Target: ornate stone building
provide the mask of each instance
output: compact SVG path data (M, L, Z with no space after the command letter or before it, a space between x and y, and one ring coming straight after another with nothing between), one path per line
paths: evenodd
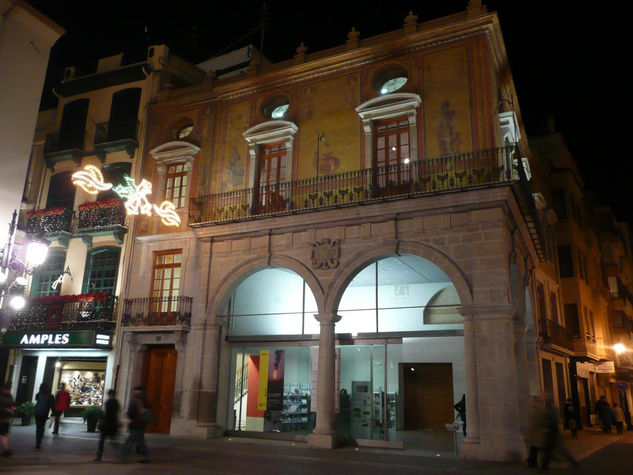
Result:
M133 246L124 285L125 300L118 330L118 395L126 400L135 384L145 383L158 409L156 430L203 437L226 433L305 438L311 446L334 447L347 437L361 444L390 446L414 445L421 429L442 429L456 417L452 406L466 394L467 436L459 441L462 457L504 460L521 458L529 394L541 394L535 318L533 314L534 269L548 258L535 196L540 175L529 171L530 156L497 16L471 1L468 11L420 24L411 13L400 30L364 40L354 29L343 46L312 54L302 44L292 60L269 66L254 49L244 72L225 78L210 71L199 85L163 90L150 108L147 135L137 182L143 177L154 184L153 200L172 199L183 222L177 230L164 226L157 217L136 216Z

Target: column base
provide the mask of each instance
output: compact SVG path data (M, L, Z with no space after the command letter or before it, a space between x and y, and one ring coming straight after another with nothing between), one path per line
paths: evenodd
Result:
M343 440L341 436L337 433L312 433L307 436L308 447L313 448L329 449L333 449L342 445L343 445Z

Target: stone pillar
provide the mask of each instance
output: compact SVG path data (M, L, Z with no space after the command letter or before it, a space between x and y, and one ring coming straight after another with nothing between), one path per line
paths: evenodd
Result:
M463 458L467 458L478 459L479 443L480 443L479 432L479 393L477 371L477 362L476 341L475 326L471 308L462 307L460 311L464 318L464 339L465 361L465 387L466 403L467 435L461 447L460 452Z
M521 461L524 449L520 429L519 404L519 390L514 339L514 309L512 305L479 306L473 309L473 314L478 400L479 432L478 458L486 460L511 461ZM465 457L469 456L462 451Z
M308 435L308 446L318 448L335 448L339 443L339 438L335 426L335 324L342 318L334 313L323 313L314 316L320 323L319 351L317 393L317 411L316 426L312 434Z

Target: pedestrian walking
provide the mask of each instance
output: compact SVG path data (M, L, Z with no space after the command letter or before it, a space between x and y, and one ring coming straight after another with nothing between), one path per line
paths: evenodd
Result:
M617 434L623 434L623 430L625 421L625 416L623 410L619 407L617 403L614 403L613 407L613 411L615 419L615 422Z
M577 437L578 425L575 406L571 398L568 398L565 403L564 410L565 426L570 430L572 439Z
M143 457L138 463L149 463L149 457L148 450L144 435L146 426L153 422L153 418L151 408L147 402L145 396L145 387L139 386L134 389L133 397L127 411L127 415L130 420L129 427L130 433L126 441L123 446L122 453L122 461L124 461L131 444L136 443L138 451L142 452Z
M538 467L538 455L544 446L545 438L545 434L542 425L542 412L541 401L538 396L532 396L530 401L529 416L529 427L526 438L529 448L529 452L527 462L527 467L535 468Z
M467 433L466 426L466 411L465 394L463 394L461 400L454 405L454 409L458 412L458 417L462 420L463 424L462 425L462 429L464 437L466 437Z
M101 462L106 438L110 437L114 438L117 434L118 430L118 421L120 406L118 401L115 396L115 391L111 389L108 392L108 398L105 404L105 411L102 416L100 429L101 431L97 453L94 462Z
M54 399L47 384L42 383L36 396L35 413L34 413L36 421L36 449L40 449L44 433L45 425L51 411L54 411L55 403Z
M595 406L595 413L600 420L603 432L610 433L611 431L612 411L610 406L606 399L605 395L602 395L599 399Z
M7 382L2 387L0 391L0 440L3 450L2 455L5 457L10 457L13 453L9 446L9 440L8 435L14 412L16 408L11 393L11 385Z
M55 397L55 404L54 421L53 434L57 435L59 432L60 419L64 414L65 410L67 410L70 404L70 395L66 388L66 383L61 383L61 386Z

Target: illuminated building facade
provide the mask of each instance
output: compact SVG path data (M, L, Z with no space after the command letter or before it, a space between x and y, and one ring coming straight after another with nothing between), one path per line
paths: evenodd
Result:
M137 216L119 332L118 392L126 396L135 384L145 383L159 412L154 430L204 438L224 433L298 438L316 447L333 447L350 438L360 445L415 446L420 429L444 430L455 419L454 404L466 394L467 437L459 436L460 454L471 459L514 460L523 456L529 394L542 394L537 327L534 312L534 269L548 260L542 222L548 203L532 194L542 186L539 170L530 171L530 155L497 17L471 1L466 12L423 23L410 13L401 30L362 40L354 29L340 48L309 54L302 44L293 59L271 66L254 50L243 72L225 77L210 71L200 84L162 91L151 106L139 177L153 183L155 200L170 199L182 219L179 228L164 226L157 217Z

